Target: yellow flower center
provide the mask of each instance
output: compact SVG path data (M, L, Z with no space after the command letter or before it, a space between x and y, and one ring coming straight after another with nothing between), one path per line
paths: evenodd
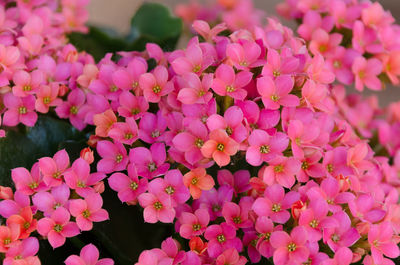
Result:
M274 212L278 212L281 211L281 205L279 204L274 204L273 203L272 208L271 210Z
M287 247L288 251L291 252L295 251L297 247L295 243L290 243Z
M74 115L76 115L78 111L78 108L75 106L71 106L70 109L70 113Z
M116 162L119 163L123 160L123 156L120 154L119 153L116 157Z
M315 219L313 220L309 223L310 227L315 228L317 227L319 223L318 220Z
M201 229L201 225L199 224L193 224L192 229L193 227L193 231L199 231Z
M198 178L197 177L193 177L191 180L191 184L194 185L196 185L198 182Z
M85 218L89 218L91 214L89 211L90 210L86 210L82 212L82 216Z
M149 171L152 172L156 171L157 168L155 163L153 162L151 163L149 163L148 166Z
M175 190L172 186L169 186L165 188L165 192L169 195L170 195L174 194Z
M58 224L56 224L53 228L54 231L58 232L58 233L62 231L63 229L62 225Z
M162 203L158 201L153 204L153 205L156 210L161 210L163 207Z
M130 187L132 190L136 190L138 187L138 183L133 181L130 183Z
M301 168L304 170L307 170L309 167L309 165L307 161L303 161L302 164Z
M18 112L19 110L19 114L26 114L27 112L27 108L23 106L21 106L20 108L19 106Z
M198 138L199 139L196 139L195 143L196 147L200 148L204 145L204 141L202 139Z
M224 144L220 143L218 143L216 148L217 150L222 152L222 150L223 152L225 147Z
M284 167L282 166L284 165L277 165L274 167L274 171L277 173L279 173L283 172Z
M221 234L222 235L218 235L217 238L218 242L220 243L224 243L226 240L225 236Z
M161 87L158 85L157 85L152 88L152 89L155 94L159 94L161 91Z
M276 102L281 98L277 95L271 95L271 100L275 102Z
M270 147L267 145L264 145L260 146L260 153L265 154L269 153L270 151Z
M234 92L235 90L235 88L233 86L229 85L226 86L226 91L230 93L230 92Z

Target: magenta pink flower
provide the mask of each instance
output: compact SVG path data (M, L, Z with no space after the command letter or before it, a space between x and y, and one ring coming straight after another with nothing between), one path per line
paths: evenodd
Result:
M332 83L335 79L335 77L334 73L329 70L327 65L326 64L322 55L318 54L313 57L313 58L307 70L307 74L309 75L312 80L319 82L323 84L328 84Z
M144 193L147 189L148 179L144 178L139 179L137 173L135 166L133 164L129 164L127 169L128 175L121 173L114 173L107 179L111 189L118 192L118 198L123 202L127 202L131 204L136 203L137 198L140 194Z
M118 122L114 123L108 133L108 136L114 140L115 142L119 142L124 144L131 145L138 139L138 127L136 121L131 117L127 118L126 118L125 122Z
M150 193L158 194L163 192L170 197L172 206L175 207L184 203L190 198L190 194L188 188L184 185L183 176L180 170L174 169L167 172L163 178L159 178L152 180L149 184L148 188Z
M83 120L83 113L79 111L83 105L84 104L86 99L85 95L83 91L79 89L76 89L71 91L68 95L67 101L56 107L55 111L60 118L69 118L72 125L76 127L77 129L81 130L86 126Z
M201 122L197 120L193 120L187 127L186 125L186 131L180 133L175 136L172 140L172 142L175 148L184 153L184 157L186 161L192 165L194 165L205 157L201 154L201 148L207 140L208 136L208 131L205 125Z
M219 256L223 251L227 249L234 248L241 253L242 249L242 243L240 239L236 237L236 228L226 223L223 223L219 225L212 225L207 228L205 232L204 237L209 241L207 250L210 257L214 257L215 258Z
M143 214L145 222L151 223L155 223L158 221L165 223L172 223L175 217L175 211L171 204L170 198L165 192L157 194L149 193L144 193L138 196L138 200L140 204L144 209L144 213Z
M277 77L274 81L271 77L265 76L261 77L257 79L257 89L262 98L262 101L266 109L273 109L271 110L279 109L280 106L293 107L297 106L301 103L299 99L296 95L289 94L293 88L294 84L293 79L289 76L282 75Z
M109 219L108 212L101 208L103 203L101 196L97 193L92 193L85 197L85 199L77 199L69 201L69 208L71 215L76 218L76 222L78 226L81 231L90 231L93 227L93 222L100 222Z
M226 52L227 58L231 60L234 66L238 69L242 70L246 70L250 68L258 66L262 63L257 61L261 54L261 49L259 45L255 42L241 39L238 43L232 43L228 44L226 48Z
M382 86L381 82L377 76L382 72L382 63L378 59L372 58L367 60L363 57L357 57L354 61L352 67L352 71L355 76L355 86L357 90L362 91L364 87L364 85L369 88L373 90L381 90Z
M225 202L230 201L232 200L233 194L233 189L230 187L226 185L219 187L218 191L214 188L208 191L204 191L202 195L199 199L200 207L208 210L210 216L210 220L214 220L218 217L222 216L221 210Z
M217 114L211 115L207 120L207 126L210 131L221 129L225 131L228 135L238 143L242 143L247 137L247 131L243 123L243 113L240 108L236 106L232 106L227 109L224 113L223 117Z
M166 156L165 145L162 143L156 143L150 146L150 150L143 147L139 147L131 149L129 155L130 162L134 164L137 170L138 175L142 176L148 179L151 179L158 176L165 174L168 170L170 166L166 161Z
M250 164L254 166L258 166L265 162L269 161L278 155L281 155L283 151L287 148L289 141L288 137L284 133L278 132L275 135L271 136L266 132L264 130L256 129L251 134L248 139L249 146L246 152L246 161Z
M109 63L105 63L100 66L100 68L98 74L97 79L92 80L88 88L96 94L101 95L105 97L110 100L116 100L119 96L120 95L122 90L114 83L113 76L116 70L116 66L113 64Z
M99 252L97 248L92 244L87 245L81 249L80 256L74 255L69 256L65 261L65 265L114 265L114 261L111 259L107 258L101 259L99 261Z
M300 213L299 224L305 228L307 232L309 242L315 242L319 241L322 237L322 230L327 227L332 227L336 225L335 219L327 217L328 211L329 210L327 202L321 199L317 199L319 200L314 200L310 201L309 207Z
M323 165L318 162L322 159L322 155L320 151L315 151L306 156L302 159L300 160L301 164L301 168L299 172L297 174L297 180L300 182L307 182L309 179L309 177L315 178L319 178L324 176L326 174L326 170L323 166Z
M247 170L242 170L236 171L232 176L232 173L228 170L224 169L218 171L217 176L218 182L220 186L227 185L233 188L235 196L236 196L241 193L243 193L251 189L251 187L249 183L250 177L250 172Z
M307 240L307 234L304 228L300 226L296 226L291 232L289 236L285 231L276 231L271 234L270 240L271 244L275 249L273 257L274 264L279 265L292 264L300 264L307 261L309 255L309 251L305 244L306 244Z
M80 196L85 197L94 191L93 186L106 177L105 173L98 173L98 172L90 174L90 166L83 158L79 158L72 164L71 168L64 173L64 177L65 181L69 188L74 189Z
M180 101L184 104L193 104L197 103L202 104L209 102L212 97L212 93L209 90L212 84L213 78L213 74L207 74L203 75L201 81L197 74L190 73L183 76L182 82L184 82L183 87L179 90L177 98Z
M341 247L349 247L353 245L360 237L360 235L356 229L351 226L351 221L348 215L344 211L339 211L332 216L336 221L335 227L328 227L323 230L323 240L333 251L337 251Z
M59 105L62 104L62 100L58 97L59 89L59 85L54 83L49 84L51 85L41 85L38 90L36 94L35 109L39 112L43 113L47 113L49 111L49 107L54 107Z
M12 179L15 185L17 190L27 195L31 195L35 193L36 192L44 190L47 188L45 183L44 183L41 175L39 172L38 164L35 164L32 168L31 172L30 172L25 168L21 167L12 169Z
M53 188L52 188L50 193L42 191L37 193L32 197L32 201L39 211L43 212L44 216L49 217L57 208L62 207L67 208L67 204L70 196L70 189L66 184L62 184L58 186Z
M243 256L240 256L237 250L233 248L229 248L231 249L227 249L217 257L215 264L218 265L243 265L247 263L247 259Z
M370 228L368 234L368 241L371 247L371 254L375 264L383 264L384 260L383 255L390 258L395 258L399 256L400 252L393 235L393 228L389 222L383 222L379 224L373 224Z
M168 81L168 73L167 69L163 66L157 66L152 73L146 73L141 75L139 81L140 86L143 92L145 98L148 102L157 103L161 100L161 97L166 95L170 93L174 88L173 83Z
M161 111L159 111L155 114L148 112L144 113L144 114L139 123L139 138L147 143L151 144L156 142L160 142L164 140L164 133L167 127L167 121L163 116Z
M218 34L226 29L226 27L225 23L218 24L216 25L211 29L209 25L206 21L200 20L195 20L192 25L193 29L204 38L207 42L211 42Z
M316 144L313 144L313 141L317 139L320 135L320 129L317 122L312 122L305 124L299 120L291 120L289 124L287 132L289 137L291 141L291 146L294 157L298 158L300 159L304 157L305 150L308 148L316 149Z
M149 105L145 98L141 96L135 96L131 93L127 91L125 91L120 94L119 99L118 114L123 117L128 118L128 117L132 117L136 120L142 117L144 113L148 110L149 106Z
M31 94L34 94L37 90L39 86L44 80L44 75L40 70L36 70L29 73L23 70L16 71L13 77L13 81L15 85L13 88L13 94L18 97L24 97Z
M215 93L221 96L229 96L235 99L240 100L244 100L247 95L247 91L243 88L251 81L253 74L247 71L242 71L237 74L236 75L232 67L225 64L221 64L217 69L215 73L215 79L214 79L211 87Z
M336 251L333 259L326 259L324 260L319 264L324 265L348 265L352 263L353 259L353 253L349 248L343 247Z
M36 123L38 116L34 111L35 107L35 100L34 96L30 95L23 97L19 97L15 96L11 93L4 94L3 103L7 110L4 114L3 119L3 124L7 126L14 126L21 122L25 125L32 127Z
M236 229L243 228L247 228L252 226L253 224L251 220L249 220L249 212L251 209L251 202L246 202L242 199L239 205L235 203L231 202L225 202L223 206L222 213L223 216L227 224L234 226Z
M270 239L271 234L275 231L282 231L282 226L280 225L274 227L274 225L271 219L265 216L259 216L256 221L255 228L256 230L259 234L258 240L256 245L257 249L261 255L267 258L269 258L273 256L274 248L271 246Z
M202 145L201 151L204 156L208 158L212 158L220 167L228 165L230 161L230 156L234 155L238 151L239 145L237 142L230 138L224 130L218 129L220 130L215 130L210 133L209 137L210 139Z
M6 256L3 262L3 265L14 265L18 264L36 265L41 264L39 259L36 255L39 249L39 242L37 238L33 237L30 237L23 240L20 244L16 244L9 248L6 254Z
M281 57L281 56L276 50L272 49L268 49L267 56L267 62L264 66L262 70L262 76L267 76L271 78L275 78L281 75L291 75L296 71L299 66L299 59L292 56Z
M382 209L382 205L373 199L375 198L369 194L361 194L356 198L348 202L349 208L353 217L357 218L364 222L376 223L382 220L386 214L386 211Z
M200 208L193 213L195 214L188 212L184 212L180 215L179 220L181 224L179 231L179 233L183 238L190 239L194 237L202 235L207 227L208 223L209 225L210 218L208 213L207 210L203 209Z
M264 193L264 197L257 198L257 199L251 207L258 216L265 216L271 218L271 220L277 223L283 224L287 222L290 218L290 214L287 210L300 198L298 193L294 191L291 191L285 194L285 192L282 186L278 184L274 184L274 185L267 187Z
M309 48L311 52L315 55L319 53L327 57L328 57L335 52L335 50L339 45L342 41L343 35L336 33L329 34L329 33L322 29L318 29L313 32L310 44L309 43Z
M24 193L20 191L17 190L14 194L14 196L13 200L11 199L0 200L0 215L4 217L4 218L8 218L13 215L19 214L25 207L30 206L30 197Z
M68 211L63 207L59 207L52 213L50 218L46 217L41 219L38 221L37 230L40 235L47 237L50 244L53 248L61 247L65 242L67 237L73 237L79 234L79 229L76 223L70 221L70 215Z
M127 165L129 161L126 150L123 144L119 142L113 143L109 141L99 141L96 148L98 153L102 158L97 165L97 169L99 172L110 173L116 171L120 171L125 170Z
M263 179L266 184L271 185L274 183L278 183L284 187L289 188L293 186L295 182L295 175L300 171L301 165L300 161L293 157L276 156L276 157L269 161L268 162L269 166L266 167L263 174Z
M148 68L147 63L143 58L139 57L134 57L124 69L119 69L112 73L112 79L115 85L123 90L133 90L136 95L138 95L138 93L141 89L139 85L139 79L141 75L146 73ZM121 100L121 95L126 93L121 93L120 98Z
M173 69L176 73L180 75L184 75L190 73L194 73L199 75L206 69L211 65L214 59L209 53L203 51L199 44L198 37L194 37L194 38L190 40L188 45L182 56L179 57L172 61L171 65Z
M43 180L48 187L52 187L60 185L63 181L63 174L69 166L70 162L67 152L64 149L57 152L52 158L48 157L44 157L39 159L39 165L40 171L43 176Z

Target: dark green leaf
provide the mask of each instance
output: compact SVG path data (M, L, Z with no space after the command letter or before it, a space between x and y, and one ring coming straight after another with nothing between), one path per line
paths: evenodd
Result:
M128 37L128 42L133 43L131 46L133 50L143 50L146 43L151 42L159 44L164 50L173 50L182 31L182 22L179 18L172 16L170 11L163 5L155 3L145 3L140 7L131 21L131 31Z

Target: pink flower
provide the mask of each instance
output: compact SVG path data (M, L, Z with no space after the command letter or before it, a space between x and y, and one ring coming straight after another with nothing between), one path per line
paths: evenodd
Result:
M293 88L294 84L293 79L289 76L283 75L277 77L275 81L270 77L266 76L261 77L257 79L257 89L262 98L262 101L266 109L273 109L271 110L279 109L280 106L293 107L297 106L301 103L299 99L296 95L289 94Z
M88 88L96 94L101 95L110 100L114 100L118 98L121 93L121 89L115 84L113 79L113 75L117 69L115 65L111 63L105 63L100 66L100 69L97 78L93 80L90 84Z
M21 98L15 96L11 93L7 93L4 97L4 105L7 109L4 115L3 120L3 124L7 126L15 126L20 122L27 126L33 127L36 122L38 117L34 111L35 107L35 100L34 96L30 95Z
M203 37L207 42L211 42L218 34L226 29L226 27L225 23L218 24L216 25L211 29L209 25L206 21L200 20L195 20L192 25L193 29Z
M148 102L147 101L144 97L140 96L135 96L131 93L127 91L125 91L121 93L119 97L119 101L118 114L123 117L128 118L128 117L132 117L136 120L142 117L144 113L148 110L149 106Z
M381 82L377 76L382 72L382 63L378 59L372 58L367 60L363 57L357 57L354 61L352 67L352 71L355 76L355 86L357 90L362 91L364 87L364 85L373 90L381 90L382 85Z
M289 141L288 137L284 133L278 132L275 135L271 136L266 132L264 130L256 129L251 134L248 139L249 146L246 152L246 161L250 164L254 166L258 166L262 164L262 162L266 162L272 159L278 155L281 155L283 151L287 148Z
M195 120L185 127L186 131L180 133L175 136L172 140L172 142L175 148L184 153L184 157L186 161L192 165L194 165L198 162L204 158L201 152L201 148L207 140L208 136L208 131L205 125L201 121Z
M84 93L81 89L76 89L71 91L68 95L67 101L56 107L55 111L60 118L69 118L72 125L77 128L77 129L82 130L86 125L83 120L83 115L80 111L81 108L85 102L86 98Z
M382 220L386 216L386 211L382 209L382 206L376 201L374 199L370 194L361 194L356 198L348 202L349 209L353 217L357 218L365 222L376 223Z
M70 188L75 190L80 196L85 197L94 191L93 186L106 177L105 173L98 173L98 172L90 174L90 166L83 158L79 158L72 164L71 168L64 173L64 178L66 183Z
M49 107L54 107L59 105L63 102L62 101L58 96L59 90L59 85L54 83L49 84L51 85L44 85L40 86L37 93L36 94L35 109L39 112L43 113L47 113L49 111Z
M163 115L161 111L159 111L155 114L148 112L144 113L144 114L139 123L139 138L147 143L151 144L156 142L160 142L164 140L164 133L167 127L167 122Z
M261 255L267 258L269 258L273 256L274 248L271 246L270 239L271 234L275 231L282 231L282 226L280 225L274 227L274 225L271 219L265 216L259 216L256 221L255 228L256 230L259 234L258 240L256 245L257 249Z
M87 245L81 249L80 256L74 255L69 256L65 261L65 265L114 265L114 261L113 260L108 258L102 259L99 260L99 252L97 248L92 244Z
M224 113L224 117L220 116L221 115L215 114L211 115L207 120L207 126L211 132L218 129L223 129L228 135L238 143L243 142L247 136L247 132L245 127L243 124L243 113L240 108L236 106L232 106L227 109Z
M144 221L150 223L155 223L158 221L165 223L172 223L175 217L175 211L171 204L171 200L170 200L169 196L164 193L155 194L151 193L144 193L138 196L138 200L140 204L144 209L143 215L144 217Z
M190 239L194 237L202 235L207 227L208 224L210 220L209 214L208 214L207 210L203 209L199 209L194 212L194 214L189 212L184 212L180 215L179 220L181 224L179 231L179 233L183 238Z
M168 170L170 166L166 161L166 156L165 145L162 143L156 143L150 146L150 150L143 147L139 147L131 149L129 155L130 162L134 164L137 170L138 175L142 176L148 179L151 179L158 176L165 174Z
M218 217L222 216L221 210L225 202L230 201L232 200L233 194L233 189L230 187L226 185L219 187L218 191L214 188L208 191L205 191L201 197L199 199L200 207L208 210L210 216L210 220L214 220Z
M1 200L0 203L0 215L4 217L4 218L8 218L11 216L15 214L19 214L22 210L24 208L27 206L30 206L30 197L24 193L20 191L17 190L14 195L14 199L9 199Z
M327 65L326 64L322 55L318 54L313 57L307 70L307 73L312 80L319 82L323 84L328 84L332 83L335 79L335 77L334 73L329 70Z
M282 224L286 223L290 219L290 214L287 210L297 201L299 200L299 195L296 191L291 191L286 194L282 186L278 184L274 184L274 185L267 187L264 193L264 197L257 198L255 202L253 203L252 208L259 217L263 216L270 217L272 221Z
M159 178L155 179L150 182L148 187L150 192L155 194L163 192L170 197L172 206L176 207L176 206L184 203L190 198L190 194L188 188L184 185L182 173L177 169L168 171L163 178Z
M243 256L239 256L239 254L237 250L233 248L229 248L231 249L226 249L223 253L218 256L215 263L217 265L243 265L247 263L247 259Z
M39 159L39 165L40 171L43 176L43 180L48 187L52 187L60 185L63 181L63 174L70 164L69 157L66 151L64 149L57 152L52 158L48 157L44 157Z
M353 245L360 237L360 235L355 228L351 226L351 221L348 215L345 212L341 211L336 213L331 217L337 221L335 226L326 228L323 231L323 239L324 243L328 244L332 251L337 251L341 247L349 247Z
M353 257L353 253L349 248L343 247L336 251L333 259L326 259L321 262L321 265L348 265L352 263Z
M201 151L204 156L208 158L212 158L220 167L228 165L230 161L230 156L235 155L238 150L239 144L228 136L226 132L220 129L219 130L215 130L210 133L209 137L210 139L202 145Z
M117 122L117 118L113 110L111 109L107 109L107 110L101 113L95 114L93 117L93 122L96 127L95 132L97 136L103 137L107 137L109 131L113 125L113 124Z
M66 184L62 184L58 186L53 188L52 188L50 193L42 191L37 193L32 197L32 201L39 211L43 212L44 216L50 217L53 212L59 207L63 207L67 208L67 204L70 196L70 189Z
M30 238L25 239L19 244L14 245L7 251L6 256L3 262L3 265L15 265L19 263L22 264L32 265L36 265L41 264L39 259L36 255L39 249L39 242L37 238L33 237L28 237Z
M230 59L235 67L240 70L246 70L255 66L259 66L260 62L257 61L261 54L261 48L257 43L253 41L243 40L239 40L239 43L231 43L227 45L226 50L226 54L228 59Z
M141 89L139 85L139 79L141 75L146 73L148 68L147 63L143 58L139 57L134 57L129 63L125 69L119 69L112 73L112 78L115 85L120 88L124 90L132 90L138 95ZM122 92L120 96L121 99L121 95L126 93Z
M279 265L292 264L290 263L296 264L306 262L308 258L309 254L309 249L305 246L307 239L307 234L303 227L297 226L291 231L290 235L283 231L276 231L271 234L270 240L271 244L275 249L273 257L274 264Z
M202 191L206 191L210 190L214 187L215 183L213 179L210 175L208 175L205 169L201 167L192 170L187 173L183 176L183 181L185 186L189 188L190 192L190 193L194 199L199 199L202 193Z
M91 230L93 226L93 222L100 222L109 219L107 211L101 208L103 203L101 196L97 193L93 193L88 195L85 199L79 199L71 200L69 204L69 208L71 215L76 218L76 222L78 226L81 231L87 231Z
M136 203L137 198L140 194L144 193L147 189L148 179L144 178L139 179L137 173L136 169L134 164L129 164L127 169L128 175L123 174L118 172L113 174L108 178L108 182L111 189L118 192L118 198L123 202L127 202L131 204Z
M235 75L235 73L232 67L225 64L221 64L217 69L215 73L215 79L214 79L211 87L215 93L221 96L229 96L235 99L240 100L245 99L247 95L247 91L243 88L251 81L253 74L247 71L242 71Z
M35 70L30 73L27 72L23 70L18 70L20 71L16 71L13 77L13 81L15 85L13 88L13 94L18 97L24 97L31 94L35 93L40 84L44 81L44 74L39 70Z
M320 151L315 151L300 160L301 164L301 168L299 172L297 174L297 180L300 182L307 182L309 179L309 177L315 178L319 178L324 176L326 173L326 171L322 164L319 163L322 157L322 155Z
M203 51L199 44L198 37L194 37L194 38L190 40L188 45L183 55L179 57L172 61L171 65L174 71L179 75L184 75L190 73L194 73L199 75L206 69L211 65L214 59L209 53Z
M215 258L219 256L223 251L227 249L234 248L241 253L242 249L242 243L239 238L236 237L236 231L234 227L226 223L223 223L219 225L212 225L207 228L205 232L204 237L209 241L207 250L210 257L214 257Z
M200 104L209 102L212 97L212 93L209 90L212 84L213 76L212 74L207 74L203 75L202 79L200 80L199 76L193 73L189 73L184 75L182 81L184 83L181 89L179 90L177 98L180 101L184 104L193 104L198 103Z
M293 154L297 158L303 158L306 150L307 152L307 148L311 148L316 149L317 144L313 144L313 141L317 139L320 135L320 129L317 122L312 122L305 124L299 120L291 120L289 124L287 132L289 137L291 141L291 146Z
M284 187L289 188L293 186L295 182L295 175L300 171L301 165L300 161L293 157L277 156L268 162L269 166L266 167L263 175L263 179L266 184L271 185L274 183L278 183Z
M79 234L79 229L76 223L70 221L70 215L68 211L63 207L59 207L52 213L50 218L46 217L39 220L38 223L37 230L40 235L47 237L50 244L53 248L61 247L65 242L67 237L73 237Z
M7 226L3 225L0 226L0 253L6 253L10 247L11 247L16 245L20 235L20 225L16 223L12 223L14 224L8 224Z
M225 202L223 206L222 213L222 214L225 219L226 223L233 226L237 229L242 228L247 228L252 226L253 224L251 220L249 220L249 212L251 208L251 202L246 202L242 199L240 204L239 205L235 203L231 202Z
M368 241L371 247L371 254L375 264L381 264L384 260L383 254L384 255L390 258L395 258L399 256L400 252L395 240L393 236L393 228L389 222L383 222L379 224L372 224L368 233Z
M161 97L166 95L170 93L174 88L172 82L168 82L168 73L166 68L162 66L157 66L152 73L146 73L141 75L139 81L140 87L142 88L145 98L148 102L157 103L161 100Z
M250 177L250 172L247 170L242 170L236 171L232 176L232 173L228 170L224 169L218 171L217 176L218 182L220 186L227 185L233 188L235 196L236 196L241 193L243 193L251 189L251 187L249 183Z
M275 78L281 75L291 75L296 71L299 66L299 59L292 56L290 56L282 57L276 50L272 49L268 49L267 56L267 62L264 66L262 70L262 76L267 76L273 78Z
M102 158L97 165L97 169L99 172L110 173L116 171L120 171L125 170L127 165L129 161L126 150L123 144L119 142L113 143L109 141L99 141L96 148L98 153Z
M46 186L42 179L42 177L39 173L34 171L38 171L38 166L37 164L32 167L31 173L26 169L22 167L12 169L12 179L15 185L17 190L27 195L31 195L35 193L36 192L41 191L46 189Z
M309 47L310 51L315 55L319 53L327 57L331 56L342 41L343 36L342 35L338 33L334 33L330 34L324 30L322 29L318 29L313 32L311 42L310 41Z

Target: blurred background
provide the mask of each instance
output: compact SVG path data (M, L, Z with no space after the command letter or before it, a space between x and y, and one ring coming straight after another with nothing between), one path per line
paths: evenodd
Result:
M89 23L102 27L106 27L111 28L121 33L125 33L129 30L131 17L139 6L145 1L139 0L91 0L89 7L89 12L90 16ZM379 98L380 105L383 106L395 100L400 100L400 87L391 87L387 86L386 91L377 94ZM397 23L400 21L400 0L379 0L385 9L391 12ZM275 8L276 4L284 0L254 0L255 5L265 11L267 15L276 15ZM189 2L191 0L145 0L148 2L157 2L168 6L172 10L177 4ZM282 19L282 23L289 26L289 22ZM363 93L368 94L374 93L368 90Z

